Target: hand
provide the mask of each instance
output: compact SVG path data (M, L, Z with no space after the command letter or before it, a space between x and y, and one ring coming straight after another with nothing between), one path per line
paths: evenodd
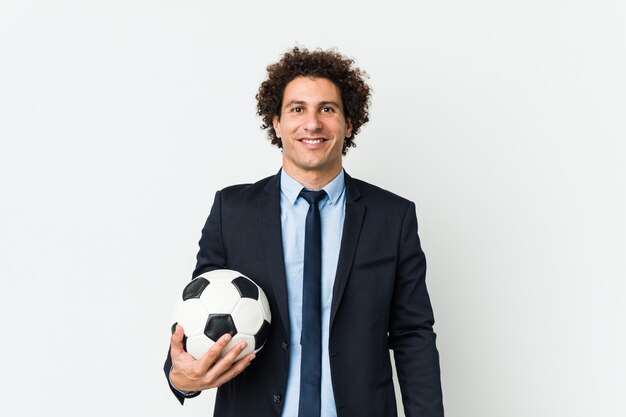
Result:
M170 381L178 390L192 392L218 387L235 377L247 367L256 356L252 353L235 362L237 357L248 344L244 341L238 344L221 357L221 353L231 339L230 334L225 334L201 357L197 360L183 349L182 343L184 334L183 327L177 324L175 332L171 335L171 347L172 369L170 375Z

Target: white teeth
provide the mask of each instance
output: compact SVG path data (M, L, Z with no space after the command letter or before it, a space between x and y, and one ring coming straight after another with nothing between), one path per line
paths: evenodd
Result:
M319 143L323 141L322 139L302 139L303 142L310 144L314 144Z

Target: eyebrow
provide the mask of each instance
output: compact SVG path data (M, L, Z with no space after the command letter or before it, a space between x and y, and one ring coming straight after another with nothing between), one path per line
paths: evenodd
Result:
M332 105L340 109L341 109L341 105L338 102L330 100L331 101L322 101L318 103L319 106L323 106ZM300 100L290 100L289 102L285 103L284 107L288 107L294 105L303 105L308 104L304 101Z

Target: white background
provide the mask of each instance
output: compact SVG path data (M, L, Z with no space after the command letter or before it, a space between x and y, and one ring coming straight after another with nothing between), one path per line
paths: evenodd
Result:
M167 347L175 297L190 277L201 229L216 190L234 183L254 181L278 171L281 153L267 142L255 112L254 96L268 65L296 43L309 47L336 47L369 73L374 92L370 120L344 161L350 175L381 185L416 202L422 241L429 260L428 282L436 317L446 412L449 417L626 416L625 292L626 264L626 146L626 9L622 1L424 1L400 3L337 2L83 1L1 1L0 8L0 315L2 319L0 413L4 416L208 416L213 396L205 394L181 407L170 393L161 370Z

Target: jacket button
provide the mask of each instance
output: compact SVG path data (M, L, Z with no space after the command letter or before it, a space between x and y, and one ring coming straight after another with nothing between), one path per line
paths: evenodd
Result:
M281 403L281 396L279 394L275 394L274 396L273 394L273 402L278 405L279 404Z
M289 350L288 349L288 343L284 341L283 340L281 347L282 345L282 349L285 351Z

